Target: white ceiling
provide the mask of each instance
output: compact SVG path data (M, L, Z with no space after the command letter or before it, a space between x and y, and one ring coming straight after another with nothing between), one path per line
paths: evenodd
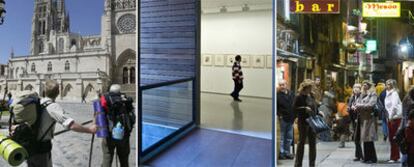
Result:
M234 6L244 6L244 4L247 4L249 6L256 6L256 5L260 6L267 5L272 6L272 0L201 0L201 3L202 9L217 8L219 8L223 6L229 7Z

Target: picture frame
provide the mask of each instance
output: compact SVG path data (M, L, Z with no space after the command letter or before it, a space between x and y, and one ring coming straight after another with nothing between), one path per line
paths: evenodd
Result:
M242 59L240 65L241 63L242 68L247 68L251 66L251 61L250 60L251 56L249 55L241 55Z
M266 55L266 67L268 68L272 68L273 66L273 62L272 55Z
M264 68L265 66L265 56L261 55L254 55L253 58L252 63L252 67L257 68Z
M217 66L224 66L225 62L225 56L220 54L216 54L218 55L214 55L214 65Z
M202 55L202 65L207 66L211 66L213 64L212 55L210 54L206 54Z
M226 56L226 66L231 67L232 67L235 61L235 55L229 55L231 54L227 55Z

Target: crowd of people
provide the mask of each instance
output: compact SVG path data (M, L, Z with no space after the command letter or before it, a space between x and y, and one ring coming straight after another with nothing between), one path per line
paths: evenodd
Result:
M278 159L295 159L295 167L302 166L305 142L309 144L309 166L315 166L316 156L317 152L316 145L318 138L323 141L331 141L336 140L340 141L339 148L345 148L345 141L353 141L355 145L355 156L354 161L360 161L367 164L377 163L378 161L375 144L381 133L378 129L382 129L383 139L388 141L390 145L390 155L387 163L400 163L404 166L414 166L414 124L413 120L414 116L414 88L410 89L406 96L401 100L399 91L396 80L390 79L385 82L382 80L376 85L367 80L360 83L355 83L352 88L348 84L342 92L344 101L338 101L337 90L334 85L334 82L328 82L327 90L323 91L320 82L320 77L314 80L306 79L300 84L296 94L288 89L287 82L283 80L279 82L277 97L277 113L280 125L280 149ZM306 120L312 115L318 115L322 117L324 121L331 129L324 132L316 133ZM297 150L295 155L290 152L291 148L294 144L294 136L293 129L295 122L297 125L298 133Z

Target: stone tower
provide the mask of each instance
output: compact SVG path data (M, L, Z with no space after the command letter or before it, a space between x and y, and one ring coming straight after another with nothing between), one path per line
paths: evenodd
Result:
M101 28L102 43L109 53L111 55L110 62L112 68L110 72L111 79L112 83L115 83L127 85L135 85L134 76L135 71L136 47L136 4L136 0L105 0L104 13L102 17L102 30Z
M69 32L69 17L66 11L65 6L65 0L35 0L34 7L34 13L32 19L32 27L31 50L31 55L39 55L43 53L48 53L52 49L47 42L50 40L50 33L65 33Z

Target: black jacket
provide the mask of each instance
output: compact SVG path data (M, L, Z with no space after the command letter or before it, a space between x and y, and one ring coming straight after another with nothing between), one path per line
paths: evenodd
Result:
M310 115L314 115L318 114L317 107L317 103L314 97L306 95L299 94L295 96L295 97L293 106L295 115L298 117L298 123L306 123L306 117L307 119ZM308 107L312 109L312 111L311 113L307 112L305 108L303 107Z
M277 116L281 117L284 121L289 122L293 122L295 117L294 115L293 107L294 94L290 91L289 90L287 94L280 91L277 94Z

